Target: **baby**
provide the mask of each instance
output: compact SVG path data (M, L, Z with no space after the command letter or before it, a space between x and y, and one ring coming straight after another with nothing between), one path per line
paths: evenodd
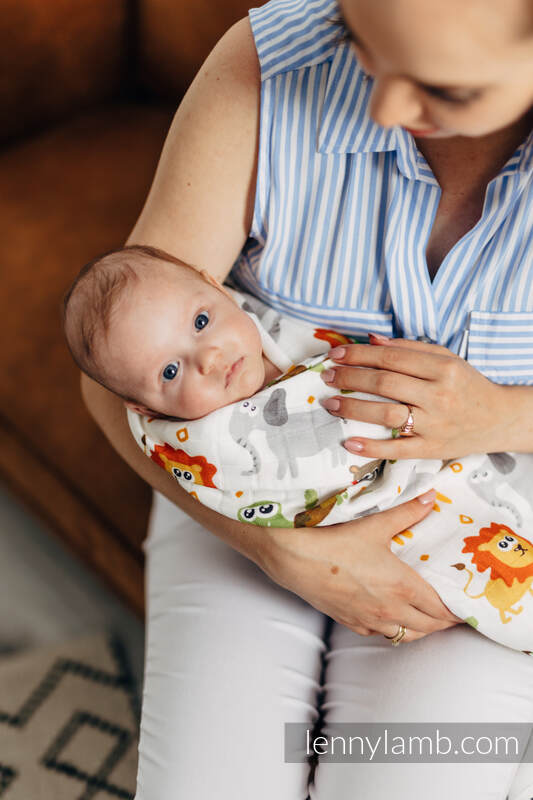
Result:
M198 270L167 253L148 246L130 246L95 259L83 268L67 293L63 302L64 329L71 354L82 371L121 397L127 407L140 414L170 418L197 419L216 409L254 394L281 373L264 354L260 332L248 314L240 308L230 293L204 270Z
M279 315L256 299L224 288L210 276L155 248L133 246L104 255L84 267L64 299L64 328L71 353L81 369L124 399L133 436L146 455L175 478L189 494L219 513L250 524L288 528L335 524L390 507L434 486L437 491L436 513L394 538L390 549L432 584L451 611L484 634L516 650L533 651L533 543L523 535L533 528L529 489L533 456L525 454L475 455L447 462L421 460L373 461L348 453L341 443L351 435L389 439L391 431L379 426L332 416L323 408L320 401L335 393L319 376L330 364L327 354L331 345L349 341L348 337Z

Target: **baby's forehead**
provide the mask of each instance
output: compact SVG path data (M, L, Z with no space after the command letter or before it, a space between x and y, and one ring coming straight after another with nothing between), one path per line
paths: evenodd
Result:
M125 332L124 326L130 326L134 320L135 324L148 323L145 317L141 317L141 308L148 314L151 320L168 318L170 314L174 324L198 303L212 303L215 295L217 299L224 296L206 280L194 268L163 262L150 264L148 259L135 272L135 276L125 285L114 303L107 332L109 340L115 336L123 336Z
M205 286L209 285L203 276L201 272L194 267L184 264L182 265L171 262L150 258L146 258L141 260L136 267L137 276L144 287L152 283L168 282L171 285L182 291L193 291L199 287Z

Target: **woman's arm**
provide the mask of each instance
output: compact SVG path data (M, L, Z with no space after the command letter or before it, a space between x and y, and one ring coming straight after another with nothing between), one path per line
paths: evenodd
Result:
M204 268L221 282L225 279L244 244L251 226L255 193L260 93L260 74L256 51L248 19L244 19L232 27L218 43L198 73L178 109L166 139L151 189L142 212L128 240L128 244L142 243L160 247L187 262Z
M448 627L458 621L444 605L433 588L390 552L390 540L394 535L414 525L432 510L434 493L423 503L416 499L387 511L344 524L310 529L277 529L244 524L220 515L191 498L169 474L144 455L131 436L122 402L98 384L83 375L82 386L85 402L113 446L140 476L215 535L253 561L278 584L297 594L319 610L353 630L364 635L374 631L390 635L395 633L400 623L409 627L404 641L414 640L428 633Z
M406 640L452 625L454 619L431 586L390 553L390 538L427 515L432 506L413 501L384 513L336 528L300 530L266 529L229 520L202 506L183 491L176 482L141 452L130 433L122 401L84 375L81 388L88 408L116 450L136 472L205 527L261 567L275 582L296 593L320 610L363 634L372 630L394 634L400 622L411 627ZM183 101L171 126L148 199L128 242L158 246L186 261L201 266L223 281L245 243L251 224L255 191L260 90L259 66L248 20L242 20L225 35L205 63Z
M141 214L128 240L128 244L141 243L159 247L190 263L203 267L223 282L246 240L251 224L255 191L260 90L260 74L256 51L248 19L244 19L233 26L218 43L200 70L177 111L166 139L151 189ZM122 401L86 376L82 376L82 393L89 410L115 448L138 474L203 524L213 528L218 515L210 515L211 526L207 525L204 509L164 475L160 469L142 454L130 433ZM254 543L258 532L236 524L226 540L252 560L257 561Z

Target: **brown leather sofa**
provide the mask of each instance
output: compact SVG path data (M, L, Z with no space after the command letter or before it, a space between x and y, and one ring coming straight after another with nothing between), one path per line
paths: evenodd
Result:
M3 0L0 22L0 107L2 111L0 166L0 199L2 279L0 283L1 357L0 478L139 613L143 610L143 557L141 548L149 512L151 490L120 460L89 416L81 400L78 374L62 340L59 307L64 290L82 265L97 254L124 243L142 207L174 109L205 56L222 33L248 11L242 0L71 0Z

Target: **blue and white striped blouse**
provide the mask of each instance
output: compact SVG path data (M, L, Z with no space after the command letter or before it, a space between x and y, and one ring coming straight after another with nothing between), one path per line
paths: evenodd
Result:
M462 355L495 382L533 384L533 134L519 147L487 189L482 216L475 226L452 247L431 283L425 257L426 245L440 198L439 185L411 135L401 128L384 129L367 115L372 82L366 80L348 44L336 42L340 30L330 23L338 11L334 0L274 0L249 13L261 68L261 115L258 172L253 223L245 249L231 272L236 284L281 311L316 324L356 335L370 331L409 338L427 337Z

